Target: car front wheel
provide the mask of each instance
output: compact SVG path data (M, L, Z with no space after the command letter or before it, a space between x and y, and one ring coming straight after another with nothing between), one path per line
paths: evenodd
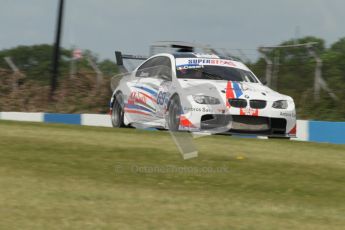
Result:
M178 131L180 123L180 117L182 109L181 106L180 100L178 96L174 96L171 100L168 109L168 126L171 131Z

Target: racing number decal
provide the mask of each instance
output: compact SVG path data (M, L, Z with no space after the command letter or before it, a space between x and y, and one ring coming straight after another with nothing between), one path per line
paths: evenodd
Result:
M159 105L163 105L165 101L167 93L162 91L160 91L157 97L157 104Z

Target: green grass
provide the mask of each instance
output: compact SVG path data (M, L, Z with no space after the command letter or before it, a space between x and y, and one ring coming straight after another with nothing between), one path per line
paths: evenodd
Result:
M196 159L183 161L168 132L141 131L130 129L118 129L8 122L0 121L0 229L157 229L319 229L345 229L345 145L338 145L307 143L278 140L265 140L236 138L225 136L213 136L195 139L200 155ZM150 173L136 170L140 167L166 169L176 169L185 167L183 171L165 173L161 172ZM205 166L215 170L220 167L227 170L220 172L207 173L202 171L192 174L187 168L201 171Z

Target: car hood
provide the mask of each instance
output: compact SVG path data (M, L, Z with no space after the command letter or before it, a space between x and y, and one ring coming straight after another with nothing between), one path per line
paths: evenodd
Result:
M183 91L187 94L191 95L198 94L202 94L210 96L222 97L227 91L231 90L236 98L257 99L269 101L282 100L292 100L292 98L288 96L279 93L260 83L240 82L235 82L219 80L187 79L178 79L179 84Z

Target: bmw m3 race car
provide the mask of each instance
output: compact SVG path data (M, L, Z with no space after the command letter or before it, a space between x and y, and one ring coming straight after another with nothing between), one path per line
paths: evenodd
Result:
M148 58L132 72L114 78L116 82L110 104L110 111L112 123L114 127L132 126L137 127L154 127L160 129L169 129L173 131L185 130L194 132L229 133L237 133L284 137L296 137L296 115L294 102L292 98L274 91L262 84L252 71L241 62L230 58L223 58L213 54L179 53L174 54L162 53Z

